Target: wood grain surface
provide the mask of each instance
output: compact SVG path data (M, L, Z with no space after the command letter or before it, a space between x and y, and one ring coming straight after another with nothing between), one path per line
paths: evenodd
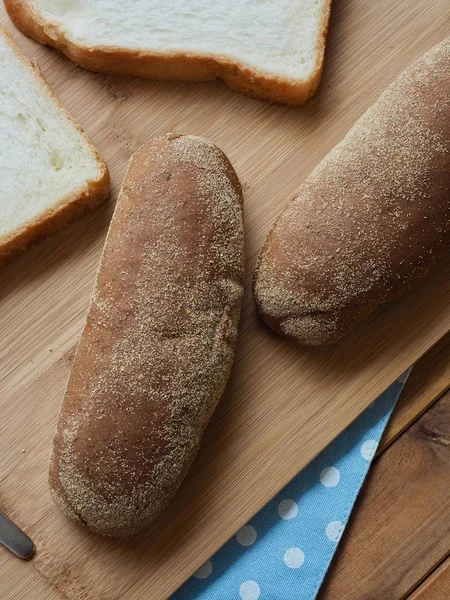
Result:
M376 462L362 491L357 508L352 516L320 595L320 600L401 600L429 573L438 565L450 550L450 392L437 402L396 441L382 455Z
M0 575L0 583L2 591L1 600L60 600L64 598L62 594L53 588L52 584L39 575L37 571L31 567L31 563L25 562L19 559L3 550L2 555Z
M390 447L401 434L408 435L407 429L450 387L450 335L446 335L441 341L432 348L415 366L395 408L379 446L377 456ZM364 492L356 503L351 520L344 533L344 539L356 534L360 544L355 548L352 544L340 550L327 579L327 586L333 588L334 580L340 579L340 590L352 590L355 579L360 581L361 597L366 598L373 586L371 570L367 571L367 566L362 560L352 569L341 570L340 565L347 563L347 552L354 555L364 554L373 532L373 522L378 519L379 508L377 502L368 503L368 499L379 491L380 469L390 471L392 462L397 460L397 453L390 453L384 460L381 467L377 467L377 477L370 476L364 485ZM417 579L412 585L417 586L417 594L420 590L437 593L444 585L447 575L443 575L439 583L434 583L435 576L441 573L443 565L441 565L426 578L429 572L429 565L423 564L419 555L415 571ZM411 555L400 555L397 545L399 538L387 545L382 538L379 552L393 560L411 562ZM428 488L423 487L416 492L426 502L429 492ZM443 554L440 559L446 564L445 558L450 551L450 544L448 548L443 547ZM355 519L360 509L365 511L365 519ZM411 596L403 594L394 600L408 596L408 600L417 600L413 592ZM391 527L397 528L396 523L397 515L393 514ZM428 591L428 583L433 584ZM450 598L449 594L441 599ZM402 510L398 517L402 519ZM374 464L378 465L378 458ZM450 520L450 513L446 516ZM425 577L425 582L420 585Z
M112 201L8 265L0 274L0 362L1 398L0 507L35 539L38 553L30 565L62 595L70 599L129 600L143 598L164 599L339 433L405 368L415 361L450 328L450 281L444 265L405 299L381 310L346 341L327 350L299 350L271 333L256 319L249 283L256 255L275 216L315 164L326 154L402 68L448 34L450 9L447 0L423 1L351 0L334 4L323 82L317 96L303 108L274 107L233 93L221 83L161 83L91 74L78 68L62 56L27 39L16 32L2 11L0 21L11 30L22 48L37 60L57 95L93 139L111 169L113 184ZM118 542L93 536L65 520L50 500L46 479L48 457L58 410L77 339L82 326L111 209L131 152L152 136L168 130L207 136L228 154L243 182L245 193L247 272L247 287L236 363L228 391L210 426L193 470L176 500L154 528L131 540ZM8 579L0 578L0 598L8 592ZM37 591L29 598L46 598L45 592ZM7 559L0 553L0 566Z
M447 558L412 594L408 596L407 600L448 600L450 597L450 558Z
M391 416L377 450L378 456L389 446L442 395L450 388L450 337L448 333L417 362L407 381L400 398Z

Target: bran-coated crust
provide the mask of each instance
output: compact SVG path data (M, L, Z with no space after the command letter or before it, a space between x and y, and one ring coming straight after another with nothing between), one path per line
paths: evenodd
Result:
M448 254L450 239L450 38L439 44L414 63L390 85L375 104L365 113L344 138L314 170L273 226L259 256L254 275L254 297L261 316L270 327L302 344L319 345L336 341L354 329L361 320L382 304L400 297L419 280L427 275L435 264Z
M109 230L85 327L77 351L60 413L50 466L50 486L57 504L65 514L97 533L112 536L130 535L151 523L170 500L180 485L197 451L203 431L225 388L234 356L243 290L243 207L241 186L229 161L215 145L199 137L168 134L145 143L132 157Z
M9 33L4 29L0 27L0 32L16 55L30 70L45 92L80 133L83 137L98 165L99 173L98 179L86 182L85 186L74 190L55 206L0 238L0 266L10 260L13 256L22 252L40 240L47 237L74 219L101 203L109 195L110 185L110 177L106 165L90 140L68 112L61 104L40 72L38 67L29 60L22 52Z
M44 44L50 45L62 51L70 60L83 67L92 71L126 75L159 80L207 81L221 78L232 89L252 97L267 101L290 105L299 105L308 100L317 90L323 69L325 48L332 0L327 0L323 7L321 23L317 40L316 62L310 77L302 81L291 79L271 76L267 73L253 69L244 63L233 60L226 56L214 56L196 53L139 51L115 47L100 47L88 48L74 44L53 23L44 21L27 0L4 0L6 8L15 25L25 34Z

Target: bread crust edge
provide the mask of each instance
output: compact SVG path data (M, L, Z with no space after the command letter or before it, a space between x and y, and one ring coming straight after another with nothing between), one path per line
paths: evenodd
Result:
M143 52L116 47L108 48L100 47L88 48L72 43L54 24L43 20L41 15L35 11L27 0L3 0L10 17L19 30L26 35L46 45L50 45L62 51L70 60L91 71L134 76L147 79L185 81L209 81L220 78L233 90L264 101L289 105L301 105L314 95L319 85L323 69L325 50L332 0L326 0L322 11L321 20L316 46L316 61L310 78L300 81L288 78L274 77L252 68L244 63L232 60L228 57L213 56L197 53L169 52Z
M29 70L52 100L82 136L90 151L97 163L99 171L99 179L87 181L87 185L74 190L56 205L4 236L0 238L0 267L12 258L53 233L77 217L100 204L109 195L110 187L110 176L106 165L92 142L66 109L62 105L41 73L37 65L32 63L28 57L24 54L11 35L5 28L0 27L0 35L3 35L6 41L17 57Z

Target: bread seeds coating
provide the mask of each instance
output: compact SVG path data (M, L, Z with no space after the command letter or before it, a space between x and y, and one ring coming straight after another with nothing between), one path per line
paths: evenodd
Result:
M243 215L241 186L229 161L217 147L208 141L197 137L170 134L153 139L133 155L109 230L85 327L77 351L61 410L51 458L50 484L56 504L69 516L101 534L119 536L131 534L150 523L169 501L181 483L194 457L204 429L223 392L233 361L243 290Z
M398 298L418 280L428 274L433 265L447 253L450 240L450 38L436 46L411 66L387 88L380 98L358 121L343 140L325 158L308 178L272 228L258 259L254 277L254 297L262 317L274 330L303 344L318 345L335 341L350 331L380 304Z

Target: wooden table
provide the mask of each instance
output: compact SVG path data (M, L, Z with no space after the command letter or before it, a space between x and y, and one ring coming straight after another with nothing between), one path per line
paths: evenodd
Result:
M427 353L415 366L379 447L378 454L353 513L322 591L318 600L450 600L450 390L450 333ZM1 600L62 600L65 596L58 592L29 565L9 555L2 563L1 572L3 595ZM85 600L104 600L98 598Z
M447 335L416 365L407 383L380 445L377 457L366 481L318 600L450 600L450 390L450 335Z

